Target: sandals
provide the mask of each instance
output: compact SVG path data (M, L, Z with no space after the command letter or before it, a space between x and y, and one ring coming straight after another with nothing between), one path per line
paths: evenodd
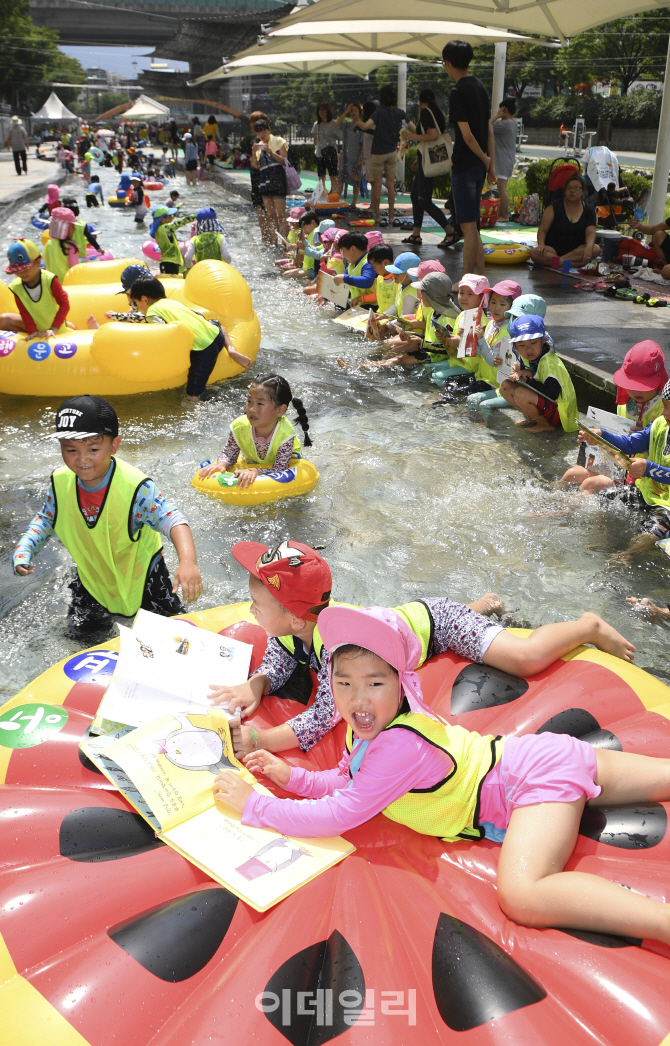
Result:
M439 242L436 247L445 249L450 248L456 245L460 241L462 237L454 232L454 233L445 236L443 240Z
M422 246L422 240L420 236L411 235L400 241L404 244L407 244L415 246Z
M406 229L414 229L414 222L409 219L401 219L401 228Z
M388 217L380 217L377 222L378 227L386 227L389 225L389 221Z
M397 217L394 217L392 224L395 227L400 227L401 225L401 219Z

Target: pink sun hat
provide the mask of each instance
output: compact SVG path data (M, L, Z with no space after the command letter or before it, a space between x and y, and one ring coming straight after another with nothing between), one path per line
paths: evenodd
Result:
M440 717L424 703L421 685L415 670L421 659L421 642L402 617L392 610L382 607L373 607L361 609L337 606L330 606L319 614L319 632L324 644L330 655L329 668L332 689L332 656L338 647L351 644L370 650L397 670L399 678L399 707L404 692L412 712L421 713L439 721Z
M502 280L493 286L491 292L496 293L502 296L511 298L514 300L522 294L522 288L516 281L510 280Z
M383 236L378 230L371 230L364 233L368 243L368 249L378 245L384 245L385 243Z
M424 276L430 272L446 273L446 270L442 264L437 260L428 260L420 262L418 266L408 270L408 275L420 281Z
M456 285L452 288L457 291L461 286L465 286L471 289L476 295L490 295L492 289L489 284L486 276L482 276L475 274L464 274Z
M337 234L343 231L334 226L327 228L320 235L320 239L322 243L330 243L335 242L337 238Z

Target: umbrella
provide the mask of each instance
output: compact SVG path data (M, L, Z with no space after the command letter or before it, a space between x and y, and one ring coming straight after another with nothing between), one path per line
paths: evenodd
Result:
M62 102L55 92L52 92L39 111L34 114L34 119L51 120L77 120L76 115L69 110Z
M403 56L374 51L328 50L318 48L311 51L298 51L294 53L266 54L255 49L255 53L230 62L190 83L197 84L214 79L225 79L240 76L274 73L304 73L308 72L353 73L363 78L370 72L382 65L389 63L398 64L417 61Z

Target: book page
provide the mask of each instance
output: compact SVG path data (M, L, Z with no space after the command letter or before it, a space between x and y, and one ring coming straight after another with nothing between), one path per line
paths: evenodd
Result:
M601 446L587 446L586 455L586 468L590 471L609 476L622 483L625 474L625 469L621 468ZM636 423L632 420L595 407L589 406L586 416L590 426L597 427L621 435L627 435Z
M353 851L354 846L339 837L324 839L293 839L269 830L242 825L240 814L221 803L163 833L164 839L239 897L262 912Z
M514 365L518 360L513 350L511 338L503 336L493 350L494 354L498 355L502 358L503 362L497 369L496 379L499 384L508 379Z
M114 674L95 718L138 727L163 713L206 712L211 708L208 700L210 684L234 685L247 681L253 646L214 633L181 620L164 618L140 609L131 630L120 624L120 652Z
M331 318L331 322L347 328L355 330L364 333L367 329L369 310L363 309L359 307L355 307L346 310L342 315Z
M606 430L618 435L628 435L635 424L634 420L597 408L588 406L586 417L591 427L595 427Z
M349 286L343 283L339 285L335 284L334 277L320 269L317 278L317 288L320 295L324 298L332 302L342 308L346 308L349 300ZM356 292L357 288L352 288Z
M457 354L457 358L461 358L474 355L473 348L476 349L476 342L474 336L474 331L478 321L478 317L480 313L480 309L471 309L464 312L462 319L462 331Z

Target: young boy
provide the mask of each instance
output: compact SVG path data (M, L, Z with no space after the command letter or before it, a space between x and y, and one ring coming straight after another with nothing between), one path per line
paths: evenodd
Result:
M54 273L41 269L41 253L33 241L22 239L11 244L7 251L8 263L5 271L16 276L10 285L18 309L18 313L5 313L0 316L0 330L25 331L30 338L46 339L67 330L66 320L69 309L69 299L58 278Z
M102 188L98 175L92 175L86 194L86 200L87 208L102 206L104 206L104 200Z
M197 403L205 389L209 378L216 364L220 351L225 347L230 357L246 371L251 365L251 359L234 349L227 332L218 322L210 321L180 302L166 297L164 286L156 277L143 277L134 281L130 292L132 301L137 310L143 314L147 321L167 323L182 323L191 330L193 337L186 391L187 398ZM114 318L123 321L125 314L116 314Z
M180 193L176 190L172 190L164 204L168 209L174 209L175 211L182 206L179 202Z
M306 277L313 280L315 273L315 262L313 257L309 257L306 253L306 248L313 246L315 237L319 224L319 220L315 213L310 211L303 214L299 220L299 238L296 242L297 247L296 258L296 264L302 258L301 264L286 267L283 274L292 278Z
M124 322L131 322L142 323L146 322L145 316L134 307L131 293L131 289L135 281L141 278L153 279L153 274L146 266L139 264L133 264L126 267L120 275L122 290L115 293L125 295L130 309L124 313L109 310L105 312L105 317L110 320L120 320ZM89 329L98 329L101 325L92 313L88 319L87 325Z
M307 702L311 689L310 668L317 673L318 687L313 705L283 725L263 730L231 724L235 753L238 757L256 748L278 752L299 745L306 752L337 723L329 676L329 655L318 632L318 616L331 602L331 573L328 564L314 549L289 539L272 549L256 542L240 542L233 546L232 555L250 574L251 613L269 636L263 662L246 683L230 687L213 687L210 699L214 704L229 703L230 712L240 711L242 716L252 716L265 694L276 693L286 687L284 696ZM422 653L417 667L434 654L451 649L461 656L521 676L535 675L582 643L591 643L630 662L636 649L594 613L585 613L578 621L544 625L525 639L513 635L481 614L504 610L499 597L490 593L468 606L443 597L417 600L396 608L421 641Z
M24 576L34 572L33 560L54 532L74 558L78 570L69 587L74 595L68 612L70 629L79 633L110 628L112 613L131 618L141 607L167 617L184 611L177 594L180 584L185 601L195 601L203 591L191 530L184 516L163 498L155 484L138 469L115 456L121 443L117 416L112 406L101 397L84 395L65 400L57 410L55 439L59 439L64 465L55 470L41 511L36 515L16 547L13 558L14 572ZM172 585L163 557L160 533L171 538L180 560Z
M337 274L333 279L337 285L344 283L349 287L350 305L352 298L359 297L372 288L377 278L377 272L368 259L368 241L363 233L349 232L340 238L338 246L347 264L343 274Z
M553 350L553 342L546 334L543 317L524 314L511 322L508 332L516 352L522 359L514 365L511 375L500 386L500 395L525 416L516 425L530 426L525 431L536 433L548 431L561 425L566 432L579 430L578 411L575 391L569 375L563 363Z
M190 214L182 217L177 220L172 220L173 215L177 213L176 208L169 208L165 206L157 206L152 211L153 222L150 228L150 234L155 240L161 252L160 273L166 275L179 275L184 269L183 257L176 236L176 232L179 228L196 220L196 214Z
M225 233L225 226L218 220L216 211L211 207L206 207L199 210L196 214L196 228L184 255L184 263L189 267L201 261L209 259L222 260L231 265L231 257Z
M397 288L392 274L386 271L388 266L393 264L393 250L388 244L377 244L368 251L368 261L376 273L376 278L373 286L377 303L375 312L383 313L394 304ZM352 296L351 301L352 307L357 303L357 299Z

